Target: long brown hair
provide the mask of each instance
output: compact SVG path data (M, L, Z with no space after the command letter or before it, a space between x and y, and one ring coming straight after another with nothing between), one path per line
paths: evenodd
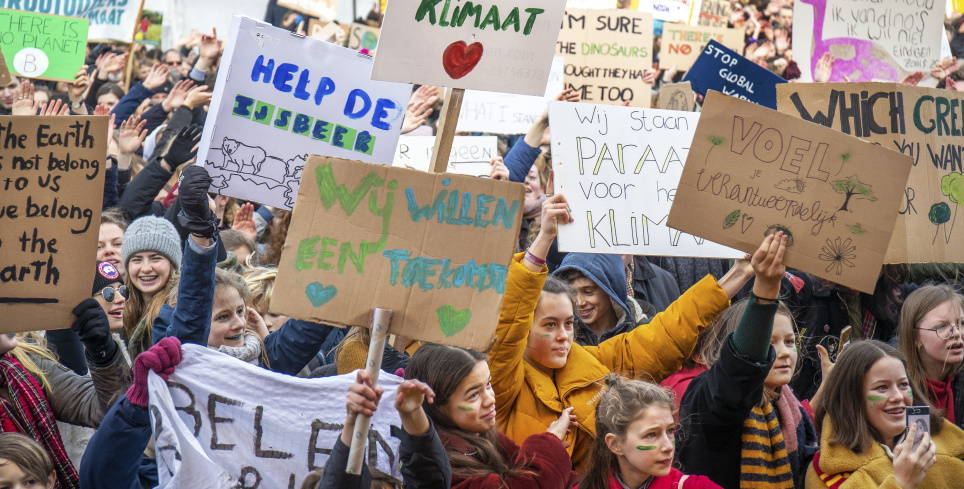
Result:
M464 478L483 477L494 474L504 479L519 476L527 473L525 466L516 466L514 461L507 461L498 450L498 433L496 427L477 435L461 429L440 409L447 405L451 396L456 392L463 381L479 363L487 361L487 356L477 351L436 344L425 344L416 351L405 370L405 378L410 379L417 379L429 385L433 390L436 396L433 403L424 402L423 407L427 415L433 422L440 435L448 434L459 438L472 448L467 454L447 445L446 451L455 477Z
M264 264L277 266L280 262L281 255L284 243L285 243L291 219L291 211L279 210L275 210L275 218L270 222L261 241L268 243L263 260Z
M0 459L5 459L20 468L26 475L35 479L42 485L46 486L51 476L55 471L52 459L40 443L25 435L13 432L0 433Z
M142 292L135 287L129 270L124 280L130 295L125 302L123 320L124 331L129 341L140 320L147 320L142 346L139 351L146 351L152 345L151 336L152 325L154 320L159 314L162 307L167 301L172 291L176 291L179 273L172 263L170 267L170 275L166 284L148 301ZM124 269L127 269L127 262Z

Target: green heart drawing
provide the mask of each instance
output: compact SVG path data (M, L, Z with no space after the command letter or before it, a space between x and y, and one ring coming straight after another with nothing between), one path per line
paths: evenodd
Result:
M465 309L458 311L451 305L444 305L436 310L440 328L443 333L446 337L450 337L462 331L468 324L471 318L471 309Z

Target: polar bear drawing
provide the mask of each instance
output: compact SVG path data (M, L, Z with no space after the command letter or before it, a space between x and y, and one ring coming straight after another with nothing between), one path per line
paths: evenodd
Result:
M246 145L238 141L225 137L220 149L224 157L221 168L227 171L255 175L278 182L284 182L289 171L288 163L281 159L270 156L260 147Z

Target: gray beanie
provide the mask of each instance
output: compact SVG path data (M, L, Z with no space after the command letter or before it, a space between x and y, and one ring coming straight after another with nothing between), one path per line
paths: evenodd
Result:
M124 235L122 249L122 261L126 269L131 257L139 252L148 251L158 252L168 258L176 270L180 268L182 257L179 235L173 224L163 218L146 216L138 219L129 225Z

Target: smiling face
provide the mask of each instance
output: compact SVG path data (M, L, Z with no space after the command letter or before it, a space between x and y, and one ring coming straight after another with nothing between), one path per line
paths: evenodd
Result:
M145 299L149 300L166 285L171 274L171 262L162 254L151 251L144 251L132 255L128 261L127 266L129 277L134 287L144 294Z
M675 450L675 441L676 425L671 410L663 406L652 406L627 427L625 436L621 438L610 432L606 436L607 447L618 457L621 480L631 487L639 487L649 476L662 477L670 473Z
M99 230L97 254L97 260L111 262L123 276L126 272L121 261L124 230L114 223L102 223Z
M102 291L97 291L93 296L103 308L109 319L110 328L111 332L117 332L123 329L123 316L124 306L126 302L126 298L117 291L122 285L119 281L109 285L114 291L114 298L113 302L107 302L103 295Z
M565 366L574 337L573 324L574 319L572 303L567 295L559 294L543 293L534 314L534 320L528 336L526 348L524 354L525 360L548 375L552 375L554 370Z
M56 480L55 472L51 472L45 480L39 480L23 471L18 465L9 460L0 458L0 488L5 489L51 489L55 486Z
M496 423L495 396L491 384L491 375L487 362L481 360L463 380L440 411L461 429L471 433L483 433L493 428Z
M223 345L234 347L239 347L244 345L243 337L247 316L244 302L238 290L229 286L217 287L214 298L214 305L208 342L209 347L217 348Z
M617 320L610 296L592 280L585 277L574 279L571 285L577 294L577 311L582 322L595 331L597 323L601 323L603 331L615 326Z
M768 389L773 390L790 382L794 372L798 356L795 335L790 318L784 314L777 314L774 319L774 324L771 339L771 344L774 348L776 353L776 359L764 383Z
M864 407L868 423L877 430L889 446L893 449L895 438L903 433L905 427L906 407L912 404L912 390L903 364L899 359L888 356L876 361L865 375L864 384Z
M533 164L524 182L526 190L525 197L526 202L538 200L544 193L540 180L538 168Z
M948 373L952 367L964 361L964 341L962 337L961 326L964 319L964 313L956 303L948 301L939 305L927 313L917 325L917 345L921 350L921 358L928 375L936 380L945 381L944 374ZM934 330L941 329L944 336L950 336L946 339L941 339Z

